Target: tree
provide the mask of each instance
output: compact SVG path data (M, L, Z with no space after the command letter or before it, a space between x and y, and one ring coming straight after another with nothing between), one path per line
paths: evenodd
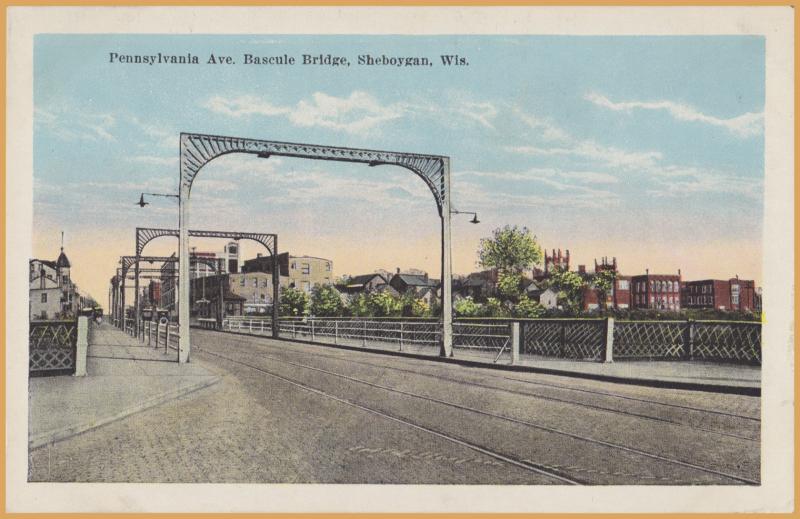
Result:
M367 305L371 315L377 317L385 317L400 316L402 309L402 305L399 299L388 292L372 292L367 298Z
M547 282L549 287L558 292L559 298L565 302L567 308L572 314L577 313L581 311L583 300L583 289L585 285L584 279L577 273L569 271L561 267L554 267L551 271Z
M536 240L527 227L518 228L516 225L512 226L506 225L505 227L495 229L491 238L481 239L479 253L479 264L485 268L496 268L502 272L520 272L541 263L542 257L542 250Z
M343 306L340 293L332 286L327 285L321 286L317 285L312 291L310 306L311 315L325 317L339 316L342 314Z
M488 317L508 317L510 313L507 307L503 305L502 301L496 298L488 297L486 303L484 306L484 314Z
M537 302L531 299L526 295L522 295L519 299L518 303L514 306L513 313L515 317L528 318L537 318L543 316L545 312L545 308Z
M465 297L467 298L458 299L453 306L457 317L473 317L478 316L481 311L481 306L474 301L472 297Z
M355 297L350 300L348 305L346 306L346 310L350 315L358 317L370 316L370 311L368 303L368 299L365 294L361 293Z
M612 270L601 270L600 272L596 272L592 277L591 282L594 289L597 295L599 306L599 308L604 309L607 307L606 302L608 294L611 292L617 277L616 271Z
M282 315L293 316L303 316L307 315L309 304L309 295L305 292L291 287L283 290L280 296L280 311Z
M399 303L401 307L401 314L405 317L426 317L430 316L430 307L424 299L417 298L413 291L408 291L400 297Z
M497 286L498 292L505 300L517 301L521 295L523 278L522 273L514 272L501 271L498 276L498 282Z

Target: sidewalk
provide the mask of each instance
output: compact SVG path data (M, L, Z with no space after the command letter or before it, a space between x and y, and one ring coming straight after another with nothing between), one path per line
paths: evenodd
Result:
M440 358L438 347L405 343L369 341L365 345L359 340L339 339L337 344L321 340L311 341L304 337L293 338L287 334L280 339L362 351L380 352L387 354L447 362L479 367L489 367L506 370L534 372L644 386L760 396L761 378L761 366L703 361L645 361L621 360L610 363L521 355L518 364L510 365L510 352L506 350L495 363L497 352L476 350L456 347L452 358Z
M33 449L51 442L62 440L211 385L219 381L219 377L195 363L181 364L176 363L177 352L171 350L165 355L163 348L152 348L108 324L90 326L90 330L86 377L59 376L29 378L29 448Z

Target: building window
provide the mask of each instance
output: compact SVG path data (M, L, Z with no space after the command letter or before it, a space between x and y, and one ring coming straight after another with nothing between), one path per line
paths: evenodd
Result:
M309 263L303 263L302 266L302 274L309 275L311 271L311 268Z
M47 293L42 293L41 296L41 303L47 303Z
M311 290L311 286L310 282L306 281L302 283L303 290L306 292L310 292Z
M331 264L330 262L326 262L326 271L330 272L331 270Z
M253 279L253 288L257 288L258 286L258 281L257 279Z
M629 284L628 280L619 280L618 283L618 288L621 290L628 290L629 288Z
M295 261L292 261L291 264L291 268L292 270L296 270L297 269L297 265Z
M63 275L62 278L62 283L67 284L69 283L69 276L67 275Z
M650 283L650 290L651 292L655 290L655 282L651 280Z
M245 280L243 276L241 279L240 277L240 287L244 287L245 285Z

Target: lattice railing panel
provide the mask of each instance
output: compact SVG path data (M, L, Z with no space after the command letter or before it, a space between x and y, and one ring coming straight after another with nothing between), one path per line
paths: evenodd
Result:
M556 321L528 321L523 323L521 332L522 338L520 349L520 353L534 355L553 356L557 357L562 356L563 340L562 334L564 330L563 323Z
M520 354L538 355L565 358L595 360L599 359L603 352L605 337L605 320L532 320L522 322L522 343L520 347Z
M684 340L688 324L684 322L628 322L616 321L614 328L614 358L657 358L668 359L673 358L677 359L685 357Z
M509 347L511 339L510 324L491 324L464 322L456 322L453 324L454 348L497 351Z
M754 363L761 363L762 354L761 341L761 323L735 323L717 322L713 323L695 322L692 354L694 358L709 360L731 360Z
M605 338L605 321L578 321L566 325L565 336L565 357L579 359L596 360L600 359L603 351Z
M31 373L44 373L52 371L66 371L75 369L75 348L77 340L77 323L73 321L44 321L30 323L29 342L29 369Z

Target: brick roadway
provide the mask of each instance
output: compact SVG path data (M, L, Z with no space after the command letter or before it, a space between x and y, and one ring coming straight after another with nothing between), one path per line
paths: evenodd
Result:
M591 484L738 484L759 481L759 398L636 387L535 374L503 372L197 330L193 332L193 360L221 373L224 381L209 389L30 453L30 481L419 483L560 484L564 479ZM467 447L464 443L487 448L495 457Z

